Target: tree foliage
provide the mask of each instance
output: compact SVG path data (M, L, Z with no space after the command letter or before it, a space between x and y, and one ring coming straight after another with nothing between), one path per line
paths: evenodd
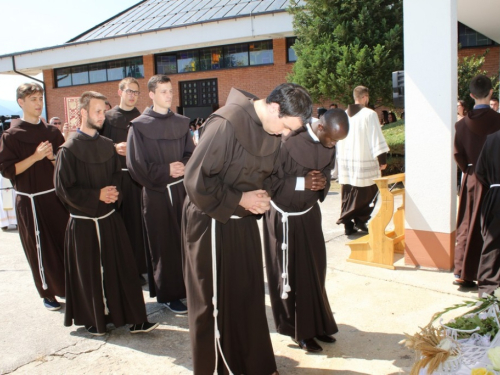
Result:
M304 86L310 93L315 102L332 99L346 105L352 102L352 91L358 84L369 87L372 101L378 100L378 104L390 105L392 101L392 71L403 70L403 31L402 0L306 0L304 7L298 6L298 0L292 0L289 12L294 15L294 28L297 39L294 48L298 58L288 79Z
M480 56L473 55L461 58L458 62L458 99L461 99L465 101L465 106L468 110L472 109L474 105L474 101L470 96L469 84L473 77L479 74L487 75L491 78L494 90L494 96L498 96L499 87L498 76L491 76L488 71L482 69L486 55L490 52L487 50Z

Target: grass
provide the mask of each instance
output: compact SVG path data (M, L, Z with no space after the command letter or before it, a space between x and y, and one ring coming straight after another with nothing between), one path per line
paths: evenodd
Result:
M405 156L405 125L404 120L398 120L397 122L385 125L382 129L383 134L390 149L390 154L394 155L398 155Z

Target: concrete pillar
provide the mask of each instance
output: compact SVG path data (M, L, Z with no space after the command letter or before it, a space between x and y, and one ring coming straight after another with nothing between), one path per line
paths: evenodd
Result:
M405 74L406 184L406 238L405 263L444 270L452 270L453 264L456 223L456 166L453 160L454 125L457 118L456 110L457 94L457 0L404 0L404 46Z

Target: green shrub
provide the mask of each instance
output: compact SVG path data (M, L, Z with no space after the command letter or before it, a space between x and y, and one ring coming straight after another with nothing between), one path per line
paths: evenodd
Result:
M387 159L387 168L383 171L383 175L385 176L404 172L405 164L405 125L404 120L398 120L397 122L389 124L383 126L382 131L390 150Z

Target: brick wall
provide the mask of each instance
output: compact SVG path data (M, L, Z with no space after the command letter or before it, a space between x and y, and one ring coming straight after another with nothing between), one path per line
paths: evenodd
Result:
M172 105L174 112L179 104L179 82L203 79L217 78L218 88L219 106L223 106L231 88L235 87L249 92L261 98L265 97L280 83L286 82L286 78L294 65L287 62L286 38L273 39L274 61L273 65L207 71L170 75L174 91L174 99ZM60 88L55 88L54 73L52 69L43 71L47 92L47 118L49 119L54 116L64 118L64 97L79 96L85 91L91 90L99 92L107 96L112 106L119 104L119 97L117 93L119 81L108 82ZM144 108L152 104L147 91L147 81L154 73L154 55L145 55L143 58L145 78L139 80L141 94L136 107L142 112Z
M458 51L458 58L460 59L466 56L476 55L476 57L481 56L489 48L489 52L485 58L485 62L482 68L487 71L491 75L498 75L500 67L500 46L490 46L488 47L481 47L467 48L463 48Z

